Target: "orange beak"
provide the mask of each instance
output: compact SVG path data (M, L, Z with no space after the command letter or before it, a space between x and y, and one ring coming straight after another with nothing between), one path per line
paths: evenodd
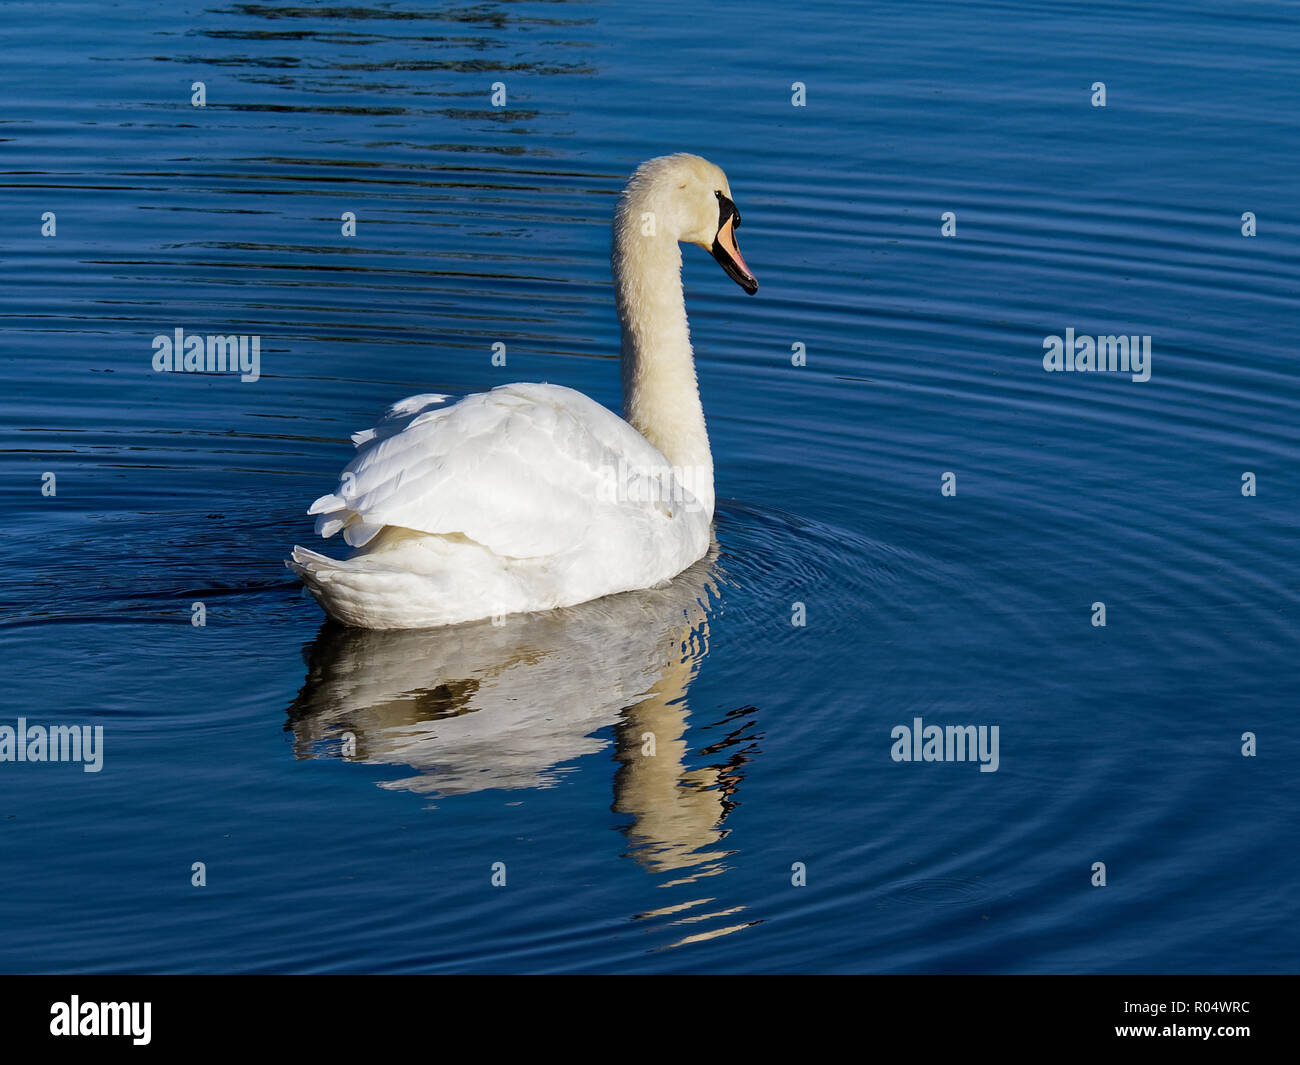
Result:
M727 274L751 296L758 291L758 282L746 264L738 245L735 230L740 223L740 215L733 202L718 192L720 207L720 224L712 246L711 252Z

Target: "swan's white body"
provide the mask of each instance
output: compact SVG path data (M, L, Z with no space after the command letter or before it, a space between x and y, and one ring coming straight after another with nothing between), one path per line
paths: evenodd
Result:
M357 456L344 473L352 495L325 495L312 506L322 536L341 529L350 545L363 549L349 561L334 560L299 547L293 551L294 567L332 616L365 628L418 628L575 604L615 592L652 586L671 578L702 556L709 546L711 515L674 476L663 455L621 418L575 390L544 384L507 385L444 407L440 396L406 401L372 437L362 433Z
M577 391L549 384L511 384L444 406L446 396L416 396L396 404L376 427L353 436L358 449L337 490L313 503L317 532L326 538L341 530L356 553L342 561L296 546L288 564L331 616L349 625L376 629L421 628L565 606L668 581L708 551L714 506L713 466L695 374L681 283L680 241L712 242L715 256L748 289L757 287L734 244L729 187L721 170L696 156L654 159L637 170L620 200L615 219L612 259L623 339L621 357L626 421Z

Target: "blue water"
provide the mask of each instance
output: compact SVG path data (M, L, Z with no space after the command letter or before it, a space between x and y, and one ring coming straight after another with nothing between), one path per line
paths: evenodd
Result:
M1294 972L1300 940L1296 790L1300 607L1297 337L1300 263L1300 9L1285 3L876 4L676 3L103 4L5 3L0 128L4 564L0 574L0 642L9 678L1 721L103 726L103 769L0 761L0 969L30 971ZM640 160L694 150L727 169L760 293L749 299L701 251L686 248L686 290L721 499L714 553L667 588L495 626L377 636L329 627L281 564L293 543L314 543L306 506L334 486L355 432L405 394L477 392L511 380L551 380L619 406L608 228L617 190ZM261 335L260 379L153 373L152 337L174 331ZM1151 336L1151 376L1044 372L1042 341L1065 332ZM999 767L892 760L892 729L925 724L999 726Z

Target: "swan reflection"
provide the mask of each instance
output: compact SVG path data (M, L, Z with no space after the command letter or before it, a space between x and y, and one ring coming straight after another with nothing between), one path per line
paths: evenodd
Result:
M614 811L631 818L625 830L633 856L655 872L680 873L675 883L721 871L723 822L732 806L745 754L737 750L724 765L687 769L687 691L708 651L709 618L718 604L720 578L716 541L704 558L662 588L631 592L544 614L508 616L500 626L487 621L439 629L383 632L349 629L328 621L307 651L308 676L287 714L297 757L343 757L360 762L411 767L416 773L380 786L446 796L483 790L543 787L557 782L567 763L609 746L597 733L612 727L615 739Z

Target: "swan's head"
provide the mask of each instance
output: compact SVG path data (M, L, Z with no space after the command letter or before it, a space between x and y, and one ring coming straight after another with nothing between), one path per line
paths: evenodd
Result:
M728 180L721 168L696 155L682 153L652 159L642 164L632 176L620 199L616 217L618 228L622 231L633 227L644 236L661 234L683 243L695 244L710 252L729 276L751 295L757 291L758 283L742 257L735 232L741 221L740 213L732 199Z

